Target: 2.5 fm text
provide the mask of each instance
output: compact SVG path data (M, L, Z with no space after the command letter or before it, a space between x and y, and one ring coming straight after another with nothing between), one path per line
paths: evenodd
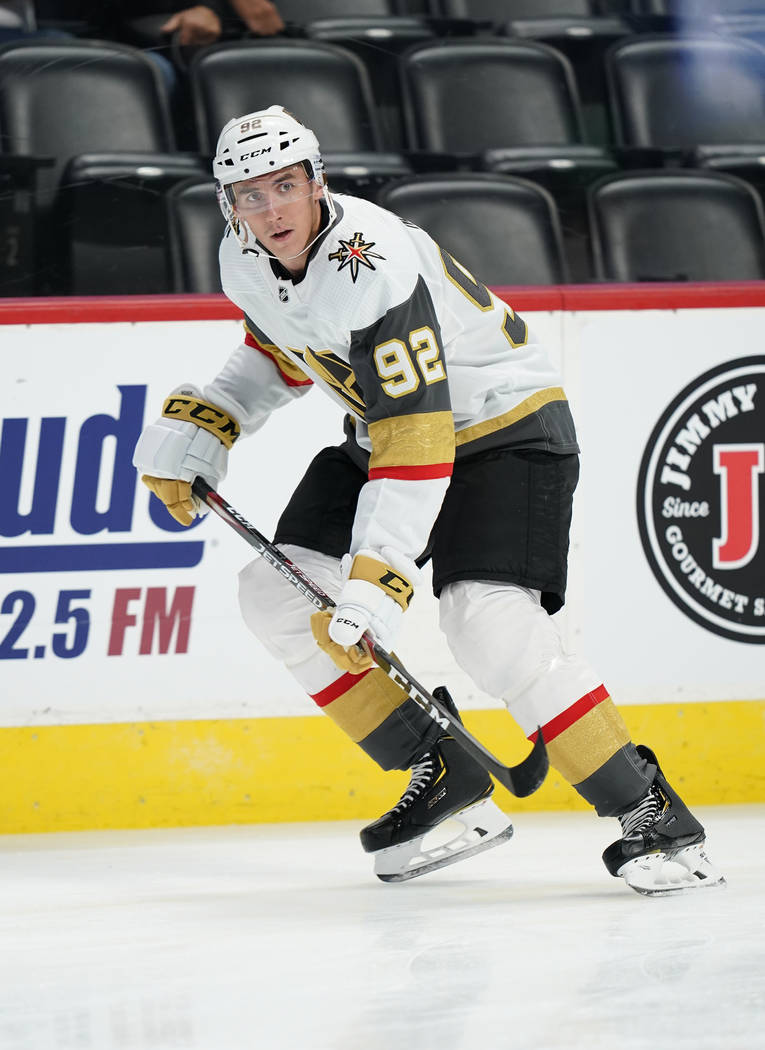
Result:
M18 589L7 593L0 604L0 659L43 659L49 652L62 659L78 658L86 651L91 633L91 589L60 590L54 602L54 608L48 609L30 591ZM114 593L106 650L108 656L120 656L137 652L141 655L176 653L183 654L188 651L195 587L183 586L171 590L165 587L117 588ZM47 631L42 638L39 625L50 616L60 630Z

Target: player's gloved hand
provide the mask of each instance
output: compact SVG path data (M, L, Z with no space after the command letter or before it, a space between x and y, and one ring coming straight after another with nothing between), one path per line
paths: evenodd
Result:
M349 554L344 556L341 569L345 582L328 626L328 638L343 651L350 651L368 630L382 648L391 651L400 623L401 617L411 601L414 589L409 577L419 575L413 562L389 547L380 553L370 550L360 550L353 559ZM317 642L341 666L332 650L317 637Z
M360 674L369 669L375 664L364 641L346 648L332 640L329 635L329 628L333 613L329 610L315 612L311 617L311 626L313 634L318 646L327 653L341 670L355 674Z
M148 475L143 475L141 480L165 505L168 511L176 521L185 526L189 526L197 514L202 512L199 507L200 501L192 494L190 482L153 477Z
M142 480L163 502L172 516L182 525L190 526L196 514L205 514L208 508L191 493L191 483L199 475L213 487L226 476L228 452L240 434L239 424L224 410L204 400L194 386L185 385L176 389L165 401L161 418L143 429L133 454L133 463L142 475Z

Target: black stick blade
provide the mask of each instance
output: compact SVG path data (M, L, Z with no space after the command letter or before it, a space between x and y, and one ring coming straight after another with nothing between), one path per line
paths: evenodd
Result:
M531 751L522 762L512 768L499 765L495 768L490 769L491 774L513 794L517 797L526 797L534 793L542 784L547 774L549 767L549 760L541 729L538 727L537 738Z

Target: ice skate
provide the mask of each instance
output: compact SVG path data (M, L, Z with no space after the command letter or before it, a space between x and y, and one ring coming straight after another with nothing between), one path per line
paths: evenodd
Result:
M374 855L374 872L382 881L401 882L454 863L500 844L513 836L511 820L491 801L494 786L487 773L449 736L445 736L412 766L410 783L398 803L376 821L362 829L360 836L363 849Z
M639 754L658 769L655 778L647 794L629 811L619 816L624 835L603 852L603 861L611 874L622 878L634 891L647 895L663 895L693 889L726 884L723 875L711 864L704 850L705 838L704 828L692 814L666 780L652 751L643 745L638 745Z

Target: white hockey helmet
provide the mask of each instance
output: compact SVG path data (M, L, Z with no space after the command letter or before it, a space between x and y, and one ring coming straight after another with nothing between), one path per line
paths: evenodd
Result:
M332 220L335 214L335 208L326 186L323 163L317 138L314 133L281 106L274 105L266 109L253 112L231 120L224 127L219 137L213 162L213 167L219 204L226 219L240 243L250 249L254 248L255 238L245 223L235 213L235 196L232 187L234 183L302 164L309 179L321 187Z

